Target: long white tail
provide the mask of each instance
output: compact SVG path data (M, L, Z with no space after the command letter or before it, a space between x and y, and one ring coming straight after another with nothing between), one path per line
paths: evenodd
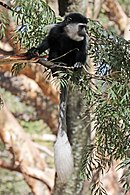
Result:
M67 135L65 131L63 131L58 134L56 142L54 148L54 156L56 171L59 179L62 183L66 183L67 181L70 177L73 171L74 165L72 151L70 143L69 143Z

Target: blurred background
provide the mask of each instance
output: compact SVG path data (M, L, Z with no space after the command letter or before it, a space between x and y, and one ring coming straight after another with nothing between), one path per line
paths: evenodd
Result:
M49 72L41 65L31 64L25 65L13 66L8 62L4 62L0 67L0 99L1 103L0 120L0 195L26 195L30 194L45 195L51 194L51 189L53 188L55 175L54 162L54 153L53 148L56 136L58 125L58 114L59 92L58 84L54 80L50 78ZM48 5L54 11L52 22L55 22L55 16L60 20L67 13L74 11L81 12L87 17L100 22L106 30L108 30L128 40L130 37L130 23L129 19L130 13L130 0L69 0L65 1L61 0L50 0L44 1L40 1L34 1L37 5L43 2ZM0 27L1 31L0 50L0 56L8 56L24 52L31 46L38 45L39 41L42 37L38 37L38 41L32 42L30 37L30 42L26 44L22 43L24 47L21 46L21 42L17 41L24 35L25 30L22 25L23 35L21 32L17 40L17 28L20 28L17 21L22 19L19 14L17 17L8 7L0 5ZM115 171L116 162L111 169L108 174L106 174L102 181L109 195L120 195L124 194L118 181L124 170ZM33 19L33 11L25 6L27 1L3 0L1 2L6 4L17 11L21 10L25 17L28 12ZM90 183L86 180L84 187L80 193L83 195L92 194L87 190ZM39 10L44 16L44 11L36 5L35 7L35 15ZM32 24L36 29L34 20L33 20ZM30 9L32 5L30 0ZM40 24L40 17L39 19L39 26ZM130 194L128 190L127 195ZM24 16L23 18L23 25L24 21ZM32 36L34 36L32 30Z

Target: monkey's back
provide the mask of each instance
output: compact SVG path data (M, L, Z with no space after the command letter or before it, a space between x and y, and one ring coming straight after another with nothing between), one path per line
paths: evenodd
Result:
M78 52L86 51L85 50L86 42L85 38L83 41L80 41L78 42L71 39L67 36L62 26L56 25L56 26L52 28L48 36L48 40L50 49L49 54L49 60L56 59L53 61L58 62L62 62L68 65L69 66L73 66L76 62L76 57L78 54ZM80 61L84 63L84 59L80 59L82 60ZM85 52L84 53L84 55L86 55ZM86 56L85 57L86 59Z

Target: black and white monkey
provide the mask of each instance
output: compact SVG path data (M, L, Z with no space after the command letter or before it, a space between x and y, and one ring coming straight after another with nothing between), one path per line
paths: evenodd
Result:
M88 22L86 17L78 13L70 13L65 17L64 21L57 24L51 29L48 35L37 48L31 48L27 53L30 58L36 56L40 54L46 50L49 49L49 55L48 60L50 60L56 63L62 63L66 65L67 66L72 66L77 69L78 68L82 68L82 65L85 63L86 59L87 52L86 51L86 36L87 22ZM54 148L55 165L57 173L58 176L61 182L66 183L68 179L71 175L72 174L74 165L72 152L70 143L69 143L67 135L67 131L65 123L66 123L66 112L67 92L66 87L62 91L60 97L60 104L59 123L59 127L58 131L57 138ZM54 68L51 72L55 72Z
M49 49L49 55L48 60L50 60L54 62L60 62L65 64L69 66L73 66L76 68L81 68L84 63L85 63L86 59L86 38L87 18L79 13L70 13L65 17L64 21L60 22L53 26L48 35L37 48L33 47L28 52L29 57L34 57L42 53L46 50Z

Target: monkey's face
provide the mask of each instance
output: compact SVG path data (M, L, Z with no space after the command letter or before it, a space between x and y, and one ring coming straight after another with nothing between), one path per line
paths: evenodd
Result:
M71 23L67 24L64 28L64 29L66 33L69 38L75 41L79 41L77 42L84 40L84 39L86 35L86 31L87 25L84 23Z

